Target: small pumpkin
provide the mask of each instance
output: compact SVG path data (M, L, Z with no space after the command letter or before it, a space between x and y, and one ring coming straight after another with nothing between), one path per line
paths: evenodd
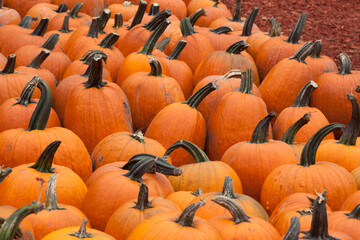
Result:
M226 8L220 7L217 6L222 2L218 1L214 1L214 5L210 6L203 7L203 8L206 13L206 15L202 17L197 21L197 25L201 27L209 27L212 22L219 18L225 17L227 18L231 18L232 16L231 12Z
M203 192L200 188L196 191L177 191L167 196L167 199L171 201L177 205L182 210L183 210L197 197L203 194Z
M117 3L111 4L108 7L111 12L116 13L121 13L123 17L124 21L126 21L126 22L136 15L137 11L141 8L143 9L143 15L145 12L145 10L147 6L147 2L145 5L144 2L145 1L140 1L139 5L137 5L131 1L122 1L122 3L121 4L118 0Z

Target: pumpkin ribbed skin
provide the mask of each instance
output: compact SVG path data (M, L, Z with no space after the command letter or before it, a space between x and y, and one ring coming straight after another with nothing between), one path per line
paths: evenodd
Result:
M348 211L352 211L359 203L360 205L360 192L359 190L355 192L348 197L343 204L340 210L343 211L347 210Z
M360 226L359 211L360 205L359 205L353 209L357 212L354 212L353 214L353 210L349 211L339 211L331 213L328 215L328 219L329 229L336 231L345 233L351 237L355 240L359 240L360 238L359 234L360 232Z
M360 167L358 167L351 172L351 173L355 180L357 184L359 190L360 188Z
M78 240L81 238L74 236L70 235L75 233L79 231L79 227L68 227L52 232L45 236L42 240L54 240L58 239L67 240ZM113 237L105 233L95 229L88 228L87 227L86 232L91 235L92 240L116 240Z
M30 8L38 3L52 3L52 0L23 0L19 1L9 0L4 0L3 3L6 6L10 8L16 9L22 17L24 17L26 13Z

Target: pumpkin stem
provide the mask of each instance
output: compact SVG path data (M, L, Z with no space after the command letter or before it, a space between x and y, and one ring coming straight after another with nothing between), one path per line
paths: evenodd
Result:
M239 36L250 36L252 34L252 30L256 16L257 16L259 9L259 7L254 7L252 11L248 17L246 18L243 29L242 34Z
M46 32L48 26L49 20L49 18L43 18L38 25L30 35L35 36L39 36L43 37Z
M140 188L138 196L138 199L134 208L141 210L139 211L144 211L145 209L152 208L151 201L149 201L148 196L148 189L147 185L143 182L141 183L140 184Z
M107 7L105 7L101 15L100 14L99 25L99 32L103 34L105 34L104 29L105 28L107 23L110 18L111 12Z
M27 131L38 130L45 130L47 124L51 109L52 101L52 97L50 88L48 84L38 76L35 76L32 80L36 82L37 86L40 90L41 94L41 96L35 109L31 117Z
M0 74L5 75L14 73L16 62L16 55L14 54L10 54L8 57L7 63L6 64L4 68L0 73Z
M355 146L359 131L360 125L360 116L359 105L356 97L352 94L347 93L347 99L351 102L352 106L352 116L350 121L348 125L345 129L339 140L339 143L349 146Z
M196 191L191 192L191 194L197 197L203 194L204 194L201 188L198 188L200 189L196 189L198 190Z
M161 77L162 77L162 68L160 62L154 57L149 57L149 63L151 67L151 71L148 75L148 76Z
M241 41L236 42L227 48L226 52L229 53L235 54L239 54L243 51L247 49L250 45L243 40L239 40Z
M313 58L321 58L320 55L321 55L322 47L322 42L321 40L317 40L317 42L316 40L312 47L312 51L310 55Z
M192 14L188 17L190 22L192 26L194 26L197 20L202 16L206 16L206 13L204 9L202 8L201 8L197 10Z
M121 13L117 13L116 15L115 13L114 24L113 28L116 30L123 26L124 24L123 19L123 15Z
M190 106L191 107L196 109L205 97L207 96L213 91L218 89L218 85L217 85L216 81L214 81L207 84L201 88L188 98L184 103Z
M223 186L222 195L232 199L234 199L236 198L235 193L233 186L233 181L231 177L229 176L225 176L225 178Z
M88 81L84 83L85 87L86 88L90 88L94 87L100 89L105 86L106 82L104 82L102 78L103 72L103 67L102 56L97 54L93 57L91 65L92 65L90 71Z
M41 47L46 49L50 51L54 51L53 50L57 43L59 39L60 35L58 34L52 34L45 42Z
M305 60L307 56L308 57L312 50L312 45L314 45L310 42L306 42L293 56L288 59L293 59L298 61L299 62L304 63L306 64Z
M242 77L240 86L239 91L246 94L253 94L252 91L253 80L253 76L252 69L247 69L246 72L243 73L243 77Z
M102 40L98 45L103 48L107 48L112 49L112 48L115 43L119 38L120 35L116 33L114 33L112 32L105 36L104 40L103 38Z
M134 181L141 183L142 181L142 179L141 179L144 174L150 171L154 172L155 170L156 172L156 159L152 158L143 158L137 162L127 173L123 174L123 176L125 176Z
M356 86L355 91L359 93L360 93L360 85Z
M210 161L209 159L203 150L201 150L198 146L191 142L184 139L180 140L178 140L178 141L174 143L167 149L162 158L167 159L170 154L175 150L179 148L182 148L192 155L192 156L197 163L203 162Z
M233 31L233 29L229 27L225 26L221 26L223 27L219 27L215 29L210 29L210 31L218 35L223 34L229 33L229 32Z
M146 55L151 55L154 47L156 43L160 37L167 27L171 22L169 19L165 19L160 23L150 36L149 38L142 48L139 53L142 53Z
M83 3L81 2L77 2L74 6L70 11L68 14L71 18L76 19L76 18L80 18L80 16L78 15L80 11L83 6Z
M283 135L281 139L281 141L286 143L290 145L293 144L297 133L301 128L302 127L307 124L310 120L311 115L309 113L305 113L302 117L289 127L285 133Z
M60 4L56 10L53 10L57 13L60 13L67 12L69 7L68 6L66 3L60 3Z
M349 219L355 219L360 220L360 204L359 204L349 213L344 214L347 215Z
M236 225L245 222L250 222L249 218L250 219L251 217L246 214L239 204L230 198L225 196L220 195L212 199L212 201L227 209L229 211L233 218L231 219Z
M300 228L300 223L298 217L297 218L296 216L291 218L291 222L288 230L287 231L286 235L285 235L283 240L299 240Z
M56 173L53 174L53 175L49 177L48 181L47 186L45 197L45 203L44 203L46 211L59 210L65 210L65 208L63 208L58 205L56 187Z
M317 150L320 144L324 137L328 135L330 133L336 130L341 129L345 127L343 124L337 123L332 123L330 124L325 126L318 130L308 141L305 145L302 151L300 159L300 165L305 167L306 166L314 165L315 163L315 158Z
M187 43L188 42L184 40L180 40L177 44L173 51L170 54L167 58L167 59L171 60L178 59L179 56L182 51L186 45Z
M234 22L244 22L241 19L241 0L236 0L236 2L234 10L233 17L231 21Z
M38 172L49 173L54 173L52 166L54 156L61 143L61 141L55 141L51 143L46 147L46 148L41 154L35 164L29 167L30 168L32 168L38 171Z
M233 69L231 70L222 76L221 77L222 80L226 80L232 78L242 78L243 74L241 70L237 69Z
M46 50L42 50L32 61L29 65L26 66L28 67L38 69L40 69L41 64L45 61L50 54L50 51Z
M83 61L84 64L90 65L93 59L96 55L101 55L101 56L105 63L106 63L107 59L107 56L103 51L99 50L91 50L89 51L82 56L82 57L78 60Z
M202 206L206 204L206 202L202 200L203 201L196 202L191 204L183 210L183 211L180 215L180 216L174 221L184 227L194 227L193 225L193 221L196 211Z
M326 192L325 190L320 194L319 194L314 203L313 215L312 220L311 227L309 231L301 231L306 235L301 238L304 239L315 239L338 240L338 239L329 235L328 230L328 224L326 206Z
M273 17L271 17L269 21L270 21L272 25L271 28L269 32L269 36L272 37L276 37L281 35L281 29L280 25L277 20Z
M351 71L351 61L348 55L344 53L342 53L339 55L340 65L340 69L338 73L338 74L343 75L352 74Z
M152 3L150 7L149 14L147 15L152 16L153 16L157 14L159 12L160 6L158 3Z
M196 33L193 27L190 22L189 18L183 18L182 20L181 18L180 27L181 31L184 38L195 33Z
M11 167L10 169L9 167L4 169L1 165L0 167L0 184L12 171Z
M250 143L261 144L265 143L269 141L268 138L270 122L276 115L274 111L273 111L270 113L258 123L253 133Z
M156 48L162 52L164 52L165 49L168 45L171 39L170 37L167 37L157 43L155 45Z
M129 136L141 143L145 143L144 136L142 132L142 128L139 129Z
M309 106L309 102L311 97L311 93L316 89L318 88L318 86L313 80L310 81L304 85L304 87L300 90L299 94L298 94L294 104L293 103L292 107L305 107Z
M296 24L292 30L287 40L285 40L289 43L296 44L298 44L298 42L304 29L308 14L306 13L302 13L299 18Z
M18 26L23 27L21 28L29 29L31 25L32 21L33 20L31 16L27 15L21 20L21 21Z
M1 226L0 231L0 239L5 240L11 240L15 238L15 235L17 238L22 236L22 231L19 227L20 224L23 219L27 216L33 213L37 213L44 209L44 207L41 203L34 201L30 204L25 206L19 209L14 212L5 220Z
M100 18L98 17L94 17L92 20L91 24L89 28L89 30L86 36L89 37L94 38L98 38L99 29L100 25Z
M79 231L72 234L68 234L71 236L72 236L76 237L80 239L87 238L91 238L93 237L92 234L87 232L86 229L86 225L88 221L89 220L85 218L82 223L80 227Z
M147 2L145 1L140 1L139 6L136 13L130 26L129 28L128 26L128 30L132 29L135 26L141 23L143 17L145 13L147 6Z
M69 25L69 15L66 15L64 18L64 19L61 29L60 28L59 32L64 33L68 33L73 31L74 30L70 30Z

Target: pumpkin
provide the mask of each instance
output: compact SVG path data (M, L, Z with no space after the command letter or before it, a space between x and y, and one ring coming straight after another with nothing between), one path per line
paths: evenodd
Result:
M214 5L210 6L204 7L203 8L206 13L206 15L202 17L197 21L197 25L201 27L209 27L212 22L219 18L225 17L227 18L231 18L232 16L231 12L226 8L220 7L217 6L222 2L218 1L214 1Z
M202 100L211 92L218 88L215 83L209 83L195 93L184 102L177 102L169 105L164 108L154 117L146 131L145 136L156 140L166 148L169 148L172 144L180 139L184 139L193 143L203 149L205 144L206 136L206 124L204 119L200 112L196 108ZM181 150L171 154L172 163L176 166L180 166L186 164L194 163L194 159L185 150Z
M282 110L276 120L274 124L273 129L274 139L280 139L284 134L288 128L292 125L302 116L306 113L309 113L311 117L311 121L307 125L303 127L296 133L295 142L307 142L314 133L319 129L324 126L328 125L329 123L325 116L319 109L309 106L309 102L311 97L312 92L318 88L318 85L314 81L310 81L304 85L298 94L293 105ZM333 139L333 135L331 134L327 136L326 135L325 139Z
M213 29L207 28L199 28L197 31L203 34L209 39L213 46L216 51L224 51L235 42L241 40L241 38L240 37L233 34L232 33L232 29L229 27L224 26L217 28Z
M268 110L272 110L279 114L287 107L291 106L296 99L297 95L306 83L308 83L311 79L311 74L310 70L308 66L304 61L311 51L312 42L308 42L303 46L296 52L294 56L282 60L275 65L269 72L263 80L260 85L259 89L261 93L262 97L267 104ZM279 87L281 86L287 86L285 87ZM303 115L303 112L300 114ZM291 81L289 80L291 77Z
M355 179L358 186L358 189L360 189L360 167L358 167L351 172L351 173L354 178ZM359 142L358 140L357 142Z
M171 1L163 0L150 0L148 6L151 4L157 3L159 6L159 11L163 11L163 10L167 9L171 10L174 15L179 19L181 19L187 17L187 8L185 2L182 0L175 0Z
M188 9L187 14L189 16L199 9L202 8L210 7L214 5L217 1L218 0L192 0L187 6ZM227 9L227 7L224 3L220 2L217 6L218 8Z
M347 234L355 240L356 240L360 239L359 235L360 231L360 204L359 204L353 208L350 212L348 211L339 211L331 213L328 216L328 220L329 228L334 231L336 231L343 232Z
M93 10L98 12L96 14L92 14L88 11L91 4L90 2L99 1L103 1L101 0L88 1L84 2L83 0L53 0L55 4L59 5L61 3L65 3L72 9L68 12L59 14L53 18L49 24L49 31L58 29L61 27L62 21L65 15L69 15L70 17L69 26L72 28L77 28L83 25L89 25L92 17L100 15L101 12L103 8L103 6L100 7L102 8L94 8Z
M10 129L19 128L27 128L31 116L34 111L37 104L37 100L31 99L33 92L37 86L36 81L30 80L25 86L21 94L18 98L11 98L7 100L2 104L0 106L0 132ZM60 123L59 119L55 111L52 108L51 110L49 118L47 125L48 128L55 127L59 127Z
M318 130L310 139L306 144L302 152L299 164L288 164L282 165L274 169L266 178L262 188L261 197L261 202L265 209L270 213L272 212L281 199L295 192L304 192L313 194L320 189L326 189L329 197L328 203L332 210L336 210L340 208L344 200L357 189L355 181L349 172L342 167L336 164L328 162L316 162L315 159L317 149L322 139L331 132L337 129L344 127L344 125L339 123L332 123ZM278 194L273 194L275 192Z
M250 14L249 15L246 19L242 30L240 35L239 35L241 40L245 40L245 41L253 34L252 30L254 23L256 17L259 10L259 7L254 7ZM233 31L232 34L237 35L241 32Z
M171 201L177 205L181 210L184 210L194 199L203 194L203 192L200 188L196 191L177 191L167 196L167 199Z
M82 221L85 216L79 209L70 205L59 205L57 200L56 179L57 177L55 173L50 176L47 182L47 186L45 196L44 210L35 215L29 215L28 217L24 218L30 222L34 230L36 239L41 239L49 233L63 228L68 227L77 226L78 222Z
M91 16L96 16L100 15L101 12L104 7L104 1L102 0L54 0L52 1L56 4L61 4L59 3L63 2L69 5L69 7L71 7L75 6L80 2L84 4L84 6L82 10L85 13Z
M57 152L54 161L57 165L66 166L73 170L85 181L91 173L92 170L90 158L84 144L79 137L69 130L61 127L46 128L46 127L51 109L52 98L50 89L46 82L35 76L34 80L41 92L41 96L29 122L28 128L24 129L20 128L16 129L11 129L0 133L0 165L4 165L12 167L28 163L35 162L45 147L49 145L52 141L58 140L62 141L62 145ZM11 145L12 151L7 151Z
M50 0L25 0L27 1L21 0L14 1L12 0L4 0L4 5L10 8L16 9L22 17L24 17L26 13L31 7L40 2L45 3L52 3L52 1Z
M19 13L15 9L4 7L3 6L3 1L0 1L0 15L1 13L0 24L2 25L15 24L19 24L21 21L21 17Z
M94 240L116 240L113 237L105 233L95 229L87 228L86 225L89 221L85 218L82 222L82 223L79 230L79 227L69 227L65 228L52 232L45 236L42 240L53 240L57 239L68 240L73 240L91 238Z
M105 232L117 239L126 239L134 228L145 220L157 215L165 213L170 213L175 212L180 213L179 207L174 203L169 200L165 199L161 197L153 197L149 198L148 193L148 188L145 183L140 183L139 193L136 201L131 200L121 205L111 216L107 222Z
M189 205L187 208L185 208L181 214L175 213L161 214L153 217L143 222L136 227L132 231L127 239L130 240L138 240L142 239L153 240L157 239L158 240L168 239L169 235L174 240L178 240L188 238L190 237L199 240L215 239L219 240L223 239L220 233L206 220L196 217L195 216L196 210L206 204L203 200Z
M54 141L44 150L35 163L25 164L12 168L13 172L1 183L0 188L1 197L0 202L1 205L11 205L15 207L20 207L31 201L31 199L36 199L38 195L38 190L37 192L38 184L36 178L39 178L47 180L55 171L58 175L58 187L59 201L65 204L72 205L79 208L83 201L87 188L85 184L78 175L69 168L58 165L52 164L54 156L61 142L59 141ZM41 201L44 201L45 197L45 189L43 189L42 193ZM25 189L29 190L25 195L23 191Z
M277 240L280 236L279 232L268 222L261 218L255 217L251 217L247 215L238 203L230 198L223 196L218 196L212 199L212 201L228 210L232 216L232 217L221 215L213 218L208 221L222 234L224 239L272 239Z
M0 27L0 46L4 45L6 41L7 41L9 37L15 34L17 34L21 32L26 33L30 33L33 31L29 29L32 22L32 18L28 15L24 17L18 25L5 25Z
M125 22L126 21L130 20L135 14L136 16L137 11L139 11L140 7L140 5L143 10L143 15L145 12L145 11L147 4L148 3L144 4L144 1L140 1L139 7L134 3L131 1L124 1L121 3L120 4L118 0L117 3L111 4L108 7L111 12L116 13L121 13Z
M105 137L113 133L120 131L124 131L133 132L132 128L131 115L128 101L123 91L115 83L103 82L102 75L102 68L103 66L101 54L94 57L94 63L90 71L87 82L80 84L73 88L67 99L65 104L64 121L64 126L79 136L83 141L88 151L92 152L95 146ZM112 103L109 105L109 100Z
M248 69L243 75L240 87L238 91L230 92L221 97L214 108L208 123L206 145L206 152L210 159L215 160L220 160L226 150L236 143L243 141L249 141L258 122L267 115L266 104L262 99L252 94L252 87L253 83L252 70ZM234 114L235 111L238 114Z
M114 20L113 25L109 26L105 27L104 31L107 32L112 32L116 33L120 35L120 38L125 35L128 30L127 28L127 24L125 22L124 24L123 15L120 13L116 13L114 17ZM118 41L116 42L115 43L115 47L116 45ZM110 24L110 20L108 23L108 25Z
M349 196L344 202L340 210L342 211L346 210L351 211L359 204L360 204L360 191L358 190Z
M41 19L46 17L50 19L51 19L58 14L63 12L67 12L68 10L68 5L64 3L62 3L58 5L46 3L39 3L30 8L26 14L26 15L30 15L34 19L31 25L31 28L35 28L39 23Z
M275 116L276 113L272 112L260 121L254 130L251 140L249 141L240 142L230 147L222 156L221 161L227 164L235 170L237 174L241 177L245 194L250 196L260 202L260 198L261 188L266 178L270 172L278 166L285 164L297 163L297 159L292 148L282 141L272 140L269 141L268 137L271 118L272 120Z
M200 187L206 194L207 192L220 191L222 188L222 181L226 176L230 176L234 182L234 188L236 192L243 193L242 185L240 179L234 170L228 165L222 162L218 161L210 161L206 155L199 147L192 143L188 141L184 140L179 140L169 147L163 156L166 159L170 154L170 153L179 148L182 148L189 152L196 162L194 163L182 165L179 167L182 171L182 177L180 178L172 176L169 176L169 180L175 191L194 191Z

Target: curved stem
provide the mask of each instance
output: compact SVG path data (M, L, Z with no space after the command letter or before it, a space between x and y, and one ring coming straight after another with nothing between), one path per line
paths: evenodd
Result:
M139 211L144 211L145 209L152 208L151 202L149 201L148 196L148 189L147 185L143 182L141 184L140 182L140 187L138 197L138 199L134 208L141 210Z
M231 177L229 176L225 176L225 178L223 186L222 195L232 199L235 199L236 197L235 192L233 186L233 181Z
M89 51L82 56L79 60L84 62L84 64L90 65L93 59L96 55L101 55L101 56L105 63L106 63L107 59L107 56L103 51L99 50L91 50Z
M174 221L184 227L193 227L193 221L196 211L202 206L206 204L206 202L204 201L199 201L201 202L196 202L191 204L187 207L185 208L177 220Z
M72 234L70 234L68 235L76 237L80 239L88 238L92 238L92 234L87 232L86 229L86 225L88 221L86 218L85 218L82 223L80 227L79 231Z
M36 82L37 86L40 90L41 94L41 96L35 109L31 117L27 131L38 130L45 130L51 110L52 100L51 90L48 84L38 76L35 76L32 80Z
M150 7L149 14L147 15L152 16L153 16L157 14L159 12L160 6L159 4L155 2L156 3L152 3Z
M181 31L184 38L187 36L191 35L195 33L196 33L193 27L190 22L189 18L183 18L182 20L181 18L180 27Z
M227 48L226 52L229 53L235 54L239 54L243 51L247 49L250 45L243 40L239 40L241 41L236 42Z
M151 67L151 71L148 75L148 76L161 77L162 75L162 68L160 62L154 57L149 57L149 63Z
M203 150L202 150L197 146L189 141L183 139L176 142L169 147L164 154L162 158L167 159L170 154L175 150L179 148L182 148L192 155L192 156L196 162L196 163L210 161L206 154L205 154Z
M248 17L246 18L243 29L242 34L239 36L250 36L252 34L252 30L254 22L259 10L259 7L254 7L252 11Z
M68 14L71 18L75 19L81 17L78 15L80 11L83 6L83 3L81 2L77 2L74 6L70 11Z
M129 136L141 143L145 143L144 136L142 132L142 129L141 128L139 129Z
M68 5L65 3L60 3L59 7L55 10L53 10L57 13L61 13L69 11L68 10Z
M297 218L296 216L291 218L291 222L288 230L286 234L285 235L283 240L299 240L300 228L300 223L298 217Z
M309 55L313 58L321 58L320 55L321 55L322 47L322 42L321 40L317 40L313 45L311 54Z
M332 123L330 124L325 126L318 130L308 141L305 145L302 151L300 159L300 165L305 167L306 166L314 165L315 163L315 158L317 150L320 144L324 137L328 135L330 133L336 130L341 129L345 127L343 124L337 123Z
M232 31L232 28L226 26L222 26L220 27L219 27L215 29L210 29L210 31L216 34L221 35L219 34L224 34L228 33Z
M89 28L89 30L86 36L88 37L97 38L98 38L99 29L100 25L100 18L98 17L94 17L92 20L91 24Z
M253 80L253 76L252 69L247 69L246 72L243 73L243 77L242 77L240 86L239 91L246 94L253 94L252 92Z
M0 184L12 171L11 167L10 169L9 167L4 169L4 168L0 166Z
M233 69L231 70L222 76L221 77L220 79L225 80L232 78L242 78L243 76L243 74L241 70L237 69Z
M50 51L53 51L54 47L55 47L59 40L60 35L58 34L52 34L41 47L46 49Z
M235 224L239 224L243 222L250 222L250 217L244 211L239 204L230 198L220 195L212 199L212 201L227 209L233 217L232 220Z
M269 36L272 37L276 37L281 35L281 29L280 25L277 20L273 17L271 17L269 21L270 21L272 25L271 28L269 32Z
M201 8L197 10L192 14L188 17L188 18L192 26L194 26L197 20L202 16L206 16L206 13L204 9L202 8Z
M177 44L173 51L170 54L167 58L167 59L171 60L178 59L179 56L182 51L185 47L187 43L188 42L184 40L180 40Z
M124 24L123 19L123 15L120 13L116 13L118 14L115 14L114 20L114 24L113 28L116 30L123 26Z
M0 74L5 75L14 73L16 62L16 55L14 54L10 54L8 57L7 63L6 64L4 68L0 73Z
M50 143L46 148L41 154L35 164L29 167L30 168L32 168L38 171L38 172L49 173L54 173L52 166L54 156L61 143L61 141L55 141L51 143Z
M48 181L47 186L45 197L45 203L44 203L46 211L59 210L65 210L65 208L63 208L58 205L56 187L56 173L53 174L53 175L49 177Z
M356 141L359 133L360 125L360 116L359 105L356 97L352 94L347 94L347 100L351 101L352 107L352 116L350 121L348 125L345 129L339 140L339 143L349 146L354 146L356 145Z
M88 81L84 83L85 87L86 88L90 88L94 87L100 89L105 86L106 83L102 81L104 80L102 79L103 71L103 67L102 56L97 54L93 57L91 65L92 65L89 76Z
M344 53L342 53L339 55L340 65L340 69L338 73L338 74L343 75L352 74L351 71L351 61L348 55Z
M273 111L269 114L263 119L258 123L253 133L250 143L262 144L267 142L269 141L268 138L270 122L276 115L274 111Z
M107 48L112 49L113 46L118 39L119 39L120 35L116 33L114 33L112 32L105 36L104 40L103 38L102 40L98 45L102 47L103 48Z
M160 23L150 36L149 38L143 47L139 52L140 53L142 53L146 55L151 55L154 47L156 43L169 24L171 23L169 19L165 19L164 21Z
M32 21L33 20L31 16L27 15L21 20L21 21L18 26L23 27L21 28L29 29L31 25Z
M312 50L312 45L314 45L310 42L306 42L293 56L288 59L293 59L299 61L297 62L306 63L305 61L306 57L308 57Z
M147 2L145 1L140 1L138 9L128 30L132 29L133 27L141 23L143 17L145 13L147 6Z
M355 219L360 220L360 204L359 204L349 213L344 214L347 215L349 219Z
M305 26L305 25L307 18L308 14L306 13L302 13L299 18L298 21L292 30L287 40L288 43L297 44L300 39L302 33Z
M46 32L48 26L49 20L49 18L43 18L38 25L30 35L35 36L39 36L43 37Z
M167 47L170 42L171 38L169 37L168 37L164 38L164 39L160 41L155 44L156 49L161 50L159 51L164 52L165 48Z
M45 61L50 54L50 51L46 50L42 50L32 61L29 65L26 66L28 67L38 69L40 69L41 64Z
M158 13L151 19L149 23L145 24L144 27L149 31L154 31L160 23L161 23L170 16L172 15L172 14L171 10L167 9L164 10Z
M209 95L213 91L218 89L218 86L215 81L207 84L201 88L188 98L188 100L184 102L186 104L190 106L191 107L196 109L205 97Z
M151 170L151 171L155 171L156 167L156 163L154 159L150 158L152 159L143 158L145 159L142 159L133 166L131 170L123 175L134 181L141 183L142 181L142 179L141 179L143 175Z
M280 140L290 145L293 144L297 133L303 126L307 124L310 120L311 115L309 113L305 113L303 117L302 117L289 127Z
M305 107L309 106L309 102L311 97L311 93L316 89L318 88L318 84L311 80L301 89L295 101L294 105L291 106L294 107Z
M231 21L234 22L244 22L241 19L241 0L236 0L236 4L234 10L233 17Z

